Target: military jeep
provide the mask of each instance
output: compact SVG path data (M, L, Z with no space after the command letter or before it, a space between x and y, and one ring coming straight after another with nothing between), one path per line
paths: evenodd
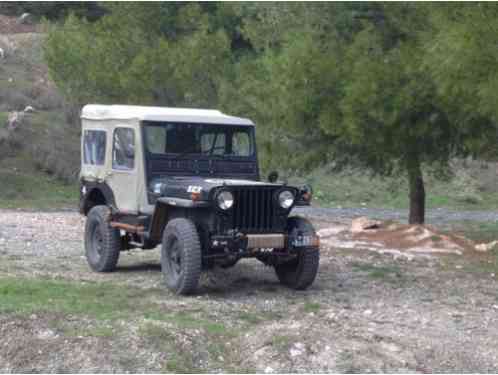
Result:
M312 197L311 187L298 187L276 182L278 175L274 172L268 182L261 181L257 157L254 125L250 120L226 115L219 111L213 110L106 105L86 105L82 110L82 128L80 190L80 212L86 216L85 237L86 258L91 269L98 272L108 272L115 269L121 251L137 248L153 249L161 244L161 265L166 285L176 294L188 294L195 291L202 271L215 266L232 267L242 258L254 258L274 268L280 282L294 289L305 289L313 283L317 273L319 261L319 240L312 225L304 218L289 216L295 206L309 205Z

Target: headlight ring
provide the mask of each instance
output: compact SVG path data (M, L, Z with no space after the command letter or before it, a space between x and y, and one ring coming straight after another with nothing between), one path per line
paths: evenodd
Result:
M291 208L294 203L295 199L295 195L289 190L284 190L279 193L278 198L278 202L281 208L286 209L286 210Z
M217 194L216 199L218 207L223 210L227 210L233 207L234 202L234 198L232 193L230 191L226 190L222 190Z

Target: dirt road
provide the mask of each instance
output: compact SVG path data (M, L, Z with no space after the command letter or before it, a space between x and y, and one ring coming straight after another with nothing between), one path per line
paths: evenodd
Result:
M321 248L320 272L314 286L306 292L295 292L280 286L272 270L255 261L242 261L233 269L211 271L204 276L198 295L189 298L172 296L162 285L158 251L123 253L116 273L98 274L90 272L83 257L83 218L72 212L55 212L51 213L0 211L0 280L50 280L105 289L113 287L133 290L133 312L125 318L93 315L84 311L70 314L42 308L32 313L0 312L0 372L62 371L81 372L149 372L181 370L291 372L498 372L498 281L494 272L498 269L489 255L447 255L419 257L409 260L367 251L336 248ZM144 312L149 303L168 314L177 314L174 319L160 319ZM327 227L332 219L318 214L314 220L319 227ZM195 320L184 321L188 313ZM349 217L340 220L347 224Z

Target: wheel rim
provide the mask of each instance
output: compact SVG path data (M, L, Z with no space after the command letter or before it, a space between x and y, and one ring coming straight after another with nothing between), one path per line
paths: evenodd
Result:
M180 276L182 269L181 248L178 240L176 237L172 237L169 243L168 250L168 255L167 257L170 270L175 274L175 278Z
M92 260L97 263L100 259L102 255L103 251L103 238L101 230L99 226L100 225L95 225L92 234Z

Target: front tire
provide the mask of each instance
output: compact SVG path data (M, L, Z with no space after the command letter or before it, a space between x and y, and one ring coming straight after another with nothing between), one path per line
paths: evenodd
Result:
M176 294L180 294L185 295L193 293L197 287L201 273L202 261L202 255L200 242L198 233L193 222L187 219L179 218L169 222L164 230L162 242L161 257L161 262L162 270L167 287Z
M118 229L110 227L110 211L108 207L100 205L92 208L87 217L85 228L85 253L87 261L92 270L99 272L110 272L115 269L118 261L121 249L120 233Z
M275 271L281 283L295 290L305 290L314 282L319 268L319 247L304 247L299 250L297 257L285 263L275 265ZM311 223L305 219L297 217L289 218L288 225L289 234L293 234L297 232L308 235L316 235L315 231Z

